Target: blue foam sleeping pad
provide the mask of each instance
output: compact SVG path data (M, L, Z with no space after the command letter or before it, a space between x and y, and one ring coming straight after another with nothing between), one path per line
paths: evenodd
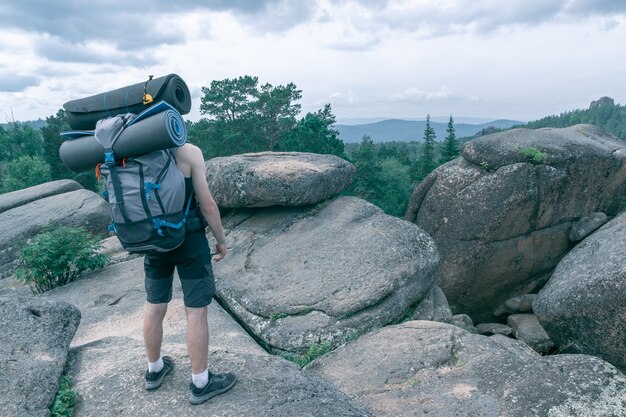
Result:
M182 146L187 140L187 130L184 121L178 111L166 102L162 101L142 112L130 122L113 145L113 149L116 161L124 158L142 155L155 151ZM93 131L73 131L62 133L63 138L70 139L63 142L59 150L60 159L71 171L78 172L94 169L97 164L104 162L104 149L96 139Z

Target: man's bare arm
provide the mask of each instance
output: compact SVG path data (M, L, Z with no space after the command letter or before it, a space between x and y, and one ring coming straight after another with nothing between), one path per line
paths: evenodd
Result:
M209 227L217 242L215 249L217 254L213 259L217 261L222 260L228 251L219 210L211 194L206 180L205 163L202 152L200 149L192 145L186 145L187 149L182 153L183 161L189 165L191 169L191 175L194 191L198 199L199 204L203 217L207 220Z

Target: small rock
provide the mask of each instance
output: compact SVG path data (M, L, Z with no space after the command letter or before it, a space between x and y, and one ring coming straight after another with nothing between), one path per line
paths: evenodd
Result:
M497 334L507 336L512 335L513 329L506 325L498 323L481 323L476 326L476 328L479 334L486 335L493 335Z
M459 327L472 333L478 333L477 329L474 326L473 321L469 315L463 314L457 314L452 316L450 323L452 325Z
M525 294L523 295L515 296L505 301L505 303L498 307L494 312L494 316L500 317L512 314L529 313L533 312L532 302L537 298L537 294Z
M413 313L412 318L414 320L425 320L446 323L450 323L452 318L452 314L444 293L439 287L435 286L430 291L424 299L419 304Z
M508 317L507 324L513 329L514 335L517 339L524 342L541 354L547 354L554 348L554 344L550 339L548 335L537 319L535 315L531 314L516 314Z
M606 223L608 219L607 215L601 212L595 212L583 217L578 221L572 225L569 235L569 239L573 242L577 242L582 240L596 230Z

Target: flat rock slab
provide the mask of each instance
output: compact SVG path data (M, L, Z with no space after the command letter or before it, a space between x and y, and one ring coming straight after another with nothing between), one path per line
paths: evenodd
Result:
M508 417L555 416L623 416L626 411L626 376L610 364L598 358L584 355L558 355L545 357L529 352L515 343L469 333L450 325L426 321L413 321L395 326L390 326L365 336L314 361L305 369L330 381L361 406L374 415L396 417L424 415L442 417L455 416Z
M49 182L28 188L7 193L0 195L0 213L2 213L13 208L18 207L43 198L68 192L78 190L83 188L79 183L73 180L63 179Z
M36 417L49 415L48 407L57 391L59 379L65 365L70 342L80 322L80 312L72 305L62 302L55 302L35 297L14 296L8 297L0 297L0 383L0 416Z
M66 300L76 304L84 315L76 334L68 363L69 373L73 381L73 389L77 394L76 416L117 416L121 415L144 416L298 416L367 416L340 392L324 381L305 374L294 364L281 358L269 355L214 301L209 307L208 317L210 336L210 369L215 372L234 371L240 380L232 391L201 406L191 406L188 401L191 370L185 343L186 319L179 279L175 277L173 294L164 323L163 354L172 356L176 363L176 368L157 392L146 392L143 387L146 362L142 336L143 312L145 298L143 275L143 259L139 258L110 266L102 270L86 274L79 280L46 293L43 297L54 300Z
M591 354L601 357L626 372L626 254L623 250L626 246L626 211L612 220L580 243L561 261L547 284L540 292L533 305L536 316L552 339L561 350Z
M103 237L108 234L107 228L111 221L108 205L102 197L91 191L82 189L40 199L4 212L0 214L0 228L3 232L0 236L0 277L6 276L13 271L16 258L24 242L41 232L51 222L64 226L83 227L92 233Z
M241 207L261 207L277 205L284 206L298 206L314 204L334 196L344 190L352 183L355 171L354 166L347 161L336 156L307 153L287 152L283 153L271 152L262 152L215 158L206 162L206 174L210 189L215 200L220 207L230 208Z
M226 258L214 266L217 279L217 295L232 313L272 351L304 352L311 344L327 341L336 346L355 336L399 320L404 317L410 307L425 296L434 285L435 273L439 260L437 251L431 238L415 225L383 213L380 209L365 201L354 197L344 197L312 207L253 209L226 217L227 239L231 250Z
M543 286L562 257L574 247L569 235L572 224L591 213L602 212L614 217L622 208L622 196L626 191L626 144L589 125L578 125L562 129L514 129L478 138L468 142L462 147L462 157L440 166L421 182L412 195L405 218L414 222L432 236L441 252L442 262L437 283L444 292L453 311L460 311L470 315L477 323L494 321L493 311L511 296L536 292Z
M139 417L168 416L225 416L239 417L346 416L368 416L343 394L327 382L303 373L296 365L276 356L211 351L209 360L211 372L234 372L238 378L236 385L228 392L216 397L201 405L193 406L188 401L191 370L187 356L185 345L181 343L164 344L163 350L174 359L175 368L157 391L148 392L144 390L145 354L143 343L131 338L113 337L103 339L73 349L69 364L69 373L73 380L73 388L78 396L75 415L86 417L128 416Z
M142 333L144 306L146 298L144 282L143 257L112 265L101 270L86 274L80 279L66 286L57 288L41 296L55 300L64 300L78 307L82 314L81 323L72 342L72 346L78 346L94 342L109 337L129 337L143 342ZM267 354L215 301L209 305L208 318L211 338L210 343L212 348L225 351L263 354ZM186 329L186 315L182 297L182 291L179 278L175 272L172 298L164 322L164 343L185 343Z

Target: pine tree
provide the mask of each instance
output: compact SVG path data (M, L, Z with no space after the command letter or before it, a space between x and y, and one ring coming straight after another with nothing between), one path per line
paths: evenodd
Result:
M439 164L442 164L447 162L458 157L460 153L459 148L458 140L456 138L454 124L453 126L454 121L451 114L446 131L447 133L441 152L441 156Z
M376 153L375 147L372 140L369 135L364 135L360 145L353 153L351 157L356 169L355 178L349 190L349 193L369 201L373 202L380 198L381 193L380 176L381 168Z
M436 136L434 129L430 125L430 115L427 115L426 122L426 126L424 132L424 142L422 146L420 159L419 160L419 178L420 180L424 178L432 171L436 168L436 164L434 154L434 143Z

